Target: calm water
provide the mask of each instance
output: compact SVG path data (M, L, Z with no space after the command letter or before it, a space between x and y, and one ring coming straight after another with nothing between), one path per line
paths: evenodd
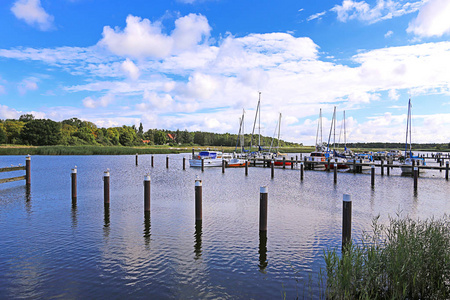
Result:
M275 179L270 179L270 168L250 168L248 177L244 176L244 169L227 169L223 175L220 168L182 170L182 155L170 155L170 169L165 168L165 155L155 155L155 168L150 167L150 155L140 155L138 168L134 156L32 156L32 191L27 195L24 181L0 185L0 298L111 298L190 299L280 299L285 292L288 300L297 297L320 298L318 274L323 265L322 250L341 246L342 198L344 193L350 194L353 202L353 239L358 240L364 230L369 230L372 218L379 215L382 223L398 213L416 218L439 217L450 211L450 184L439 171L429 171L420 178L418 191L414 194L412 178L399 176L399 170L393 169L390 176L377 176L375 188L370 188L370 174L338 173L338 184L333 185L333 174L319 171L306 171L303 183L299 179L299 170L275 169ZM268 184L269 196L268 229L267 239L259 236L259 188ZM194 182L197 174L203 181L203 222L200 228L195 226L194 195ZM143 211L143 180L146 173L151 174L151 218L145 218ZM111 174L111 203L109 211L105 211L103 203L103 173L109 167ZM71 206L70 173L75 164L78 169L78 199L76 207ZM0 160L0 167L25 163L25 156L2 156ZM23 175L24 170L13 173L0 173L1 178Z

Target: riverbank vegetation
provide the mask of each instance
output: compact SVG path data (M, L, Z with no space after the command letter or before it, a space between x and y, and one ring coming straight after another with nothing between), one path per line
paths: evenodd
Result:
M379 225L376 218L372 226L372 232L363 235L362 242L351 245L341 254L335 249L324 252L324 258L326 263L327 285L326 291L327 299L450 299L450 216L445 216L441 219L421 221L409 218L401 219L391 218L389 224L385 226Z

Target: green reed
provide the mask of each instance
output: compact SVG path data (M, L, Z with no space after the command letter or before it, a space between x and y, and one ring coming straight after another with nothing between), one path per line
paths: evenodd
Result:
M38 147L8 147L0 148L0 155L28 155L26 154L35 155L132 155L137 153L140 154L166 154L173 153L190 152L189 150L181 149L176 149L165 147L154 147L150 148L142 147L107 146L40 146Z
M342 253L336 249L324 251L324 258L326 263L327 285L326 290L327 298L334 299L450 299L450 218L446 214L444 217L438 220L431 219L423 221L410 219L390 218L389 225L378 225L378 218L374 219L371 232L363 234L362 243L349 245Z

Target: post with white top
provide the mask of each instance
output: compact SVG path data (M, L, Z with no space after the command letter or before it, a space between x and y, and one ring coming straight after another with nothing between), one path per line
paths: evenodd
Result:
M274 162L275 161L271 160L271 178L274 178Z
M110 172L105 170L103 178L104 184L104 204L105 206L109 206L110 202Z
M71 176L71 184L72 204L76 204L77 198L77 168L76 166L72 169Z
M416 191L418 186L418 167L414 167L414 174L413 172L414 178L414 191Z
M259 230L262 231L267 231L267 224L268 204L268 188L267 186L263 186L261 187L260 188L260 209L259 226Z
M302 182L304 178L304 164L302 161L300 164L300 178Z
M449 178L449 161L446 161L446 168L445 179L448 180Z
M31 157L29 154L26 158L26 186L29 187L30 187L31 183ZM448 163L447 161L447 165L448 167Z
M338 169L336 161L334 164L333 162L334 176L334 184L338 183L337 182L337 167Z
M150 193L151 183L151 179L149 174L146 174L144 178L144 211L145 213L149 213L150 211Z
M371 183L372 189L375 185L375 167L372 163L371 168Z
M342 251L344 251L349 243L351 243L351 234L352 212L352 208L351 195L347 194L343 194L343 209L342 230Z
M202 220L202 180L201 180L197 177L195 180L195 214L196 222Z

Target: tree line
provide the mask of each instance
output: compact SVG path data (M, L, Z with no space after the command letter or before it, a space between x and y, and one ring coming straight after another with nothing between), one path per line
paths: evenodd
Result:
M81 145L128 146L151 145L189 145L212 146L235 146L239 143L237 134L223 133L225 134L198 131L192 132L185 130L178 130L174 131L161 129L150 129L145 132L141 122L138 128L135 126L124 126L105 128L99 128L94 123L76 118L69 119L58 122L48 119L37 119L31 114L20 115L19 119L12 119L0 120L0 144L30 145L35 146L63 145L70 146ZM280 147L289 146L298 146L299 144L287 142L282 140L278 141L268 137L262 136L261 141L262 145L270 146L271 142L275 147L278 143ZM251 135L247 134L244 137L244 145L250 145L251 141ZM257 140L253 140L253 145L257 144Z

